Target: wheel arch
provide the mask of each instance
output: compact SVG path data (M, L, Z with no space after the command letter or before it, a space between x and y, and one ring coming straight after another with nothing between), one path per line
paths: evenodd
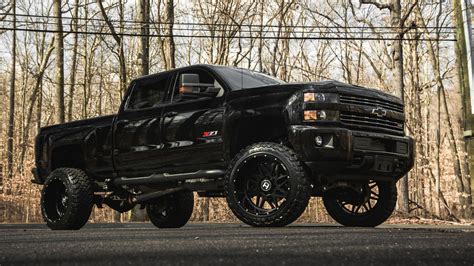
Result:
M85 171L85 166L86 166L85 162L84 153L81 144L67 144L69 145L64 145L56 147L51 151L50 162L50 172L54 171L55 169L64 167L81 169L81 170Z
M231 124L227 129L230 134L228 134L227 155L227 161L229 161L242 149L252 144L260 142L270 142L281 143L288 146L287 140L288 138L288 130L286 121L283 116L255 116L251 117L242 117Z

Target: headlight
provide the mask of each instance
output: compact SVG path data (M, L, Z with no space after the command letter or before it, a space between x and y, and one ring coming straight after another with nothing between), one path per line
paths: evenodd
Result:
M314 102L315 100L315 93L304 93L304 102Z
M321 93L308 92L304 93L304 102L308 102L325 103L336 103L338 100L337 94L331 93Z

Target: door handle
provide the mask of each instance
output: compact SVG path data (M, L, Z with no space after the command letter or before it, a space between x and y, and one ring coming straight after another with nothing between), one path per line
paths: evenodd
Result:
M173 117L177 115L178 113L179 112L172 111L170 112L168 112L164 114L164 117Z

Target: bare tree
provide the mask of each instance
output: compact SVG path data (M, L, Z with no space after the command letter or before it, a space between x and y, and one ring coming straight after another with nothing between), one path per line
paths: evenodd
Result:
M163 62L163 68L168 70L176 67L175 58L175 45L173 27L174 29L175 9L174 0L165 0L163 3L162 0L158 0L156 5L157 11L157 15L153 24L157 33L158 33L164 36L157 38L158 47L160 51L161 58ZM165 15L161 16L163 12Z
M124 51L123 36L118 33L109 18L103 5L102 0L97 0L97 3L100 9L101 14L111 33L113 38L118 46L117 51L112 51L118 56L120 67L119 71L120 79L120 86L119 84L121 95L125 92L127 84L127 72L126 67L125 56ZM123 5L122 0L120 0L118 4L119 8L119 16L123 22Z
M74 4L73 21L72 29L76 32L73 33L74 38L73 42L72 55L72 59L69 76L69 97L67 113L67 120L70 121L72 120L73 107L75 88L76 77L77 67L77 62L78 44L79 34L77 33L78 29L78 24L79 0L75 0Z
M148 35L150 34L150 5L148 0L140 0L140 31L141 35L140 40L140 51L141 71L141 75L149 75L149 39Z
M168 58L169 62L168 60L169 65L168 65L167 69L171 69L175 68L176 65L175 60L175 44L173 32L174 22L175 17L174 12L175 7L174 6L174 0L168 0L166 4L166 13L168 29L167 34L170 36L167 38Z
M16 45L17 41L16 24L16 0L12 0L12 5L11 10L13 23L12 39L11 54L12 52L11 65L10 87L9 100L9 118L8 122L7 145L7 167L8 179L12 181L14 168L13 163L13 156L14 150L13 143L15 120L15 95L16 67ZM4 179L0 180L0 184L3 189L3 180ZM7 189L6 193L9 194L11 190Z
M32 94L30 98L28 110L26 116L26 122L24 127L23 136L23 143L19 163L19 171L22 172L23 170L23 166L27 149L27 141L28 143L31 127L29 126L31 123L33 114L33 110L36 103L39 95L41 92L41 88L45 71L46 71L52 51L54 50L55 39L54 36L48 47L45 47L44 42L38 44L41 48L39 58L37 69L33 74L34 80L34 85Z
M375 6L381 10L386 9L390 11L390 26L398 30L397 39L394 43L393 54L393 59L396 65L395 78L395 82L400 96L403 102L404 101L405 91L404 77L403 46L403 40L406 28L405 24L413 9L417 4L418 0L417 0L411 5L406 13L402 16L402 11L401 0L390 0L389 3L381 3L377 1L365 0L360 0L360 4L370 4ZM409 193L408 174L403 177L400 183L400 188L401 194L399 198L400 205L402 212L409 212Z
M56 109L55 114L55 123L64 123L65 119L64 91L64 46L63 37L62 14L61 8L62 4L62 0L54 0L53 5L53 12L55 19L56 30L55 39L55 60L56 64L55 66L56 70L55 85L56 87L55 104Z

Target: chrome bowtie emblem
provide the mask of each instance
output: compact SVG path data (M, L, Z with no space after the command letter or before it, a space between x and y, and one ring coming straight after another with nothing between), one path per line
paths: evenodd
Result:
M387 113L388 112L384 109L380 107L379 107L372 109L372 114L374 114L378 117L385 117Z

